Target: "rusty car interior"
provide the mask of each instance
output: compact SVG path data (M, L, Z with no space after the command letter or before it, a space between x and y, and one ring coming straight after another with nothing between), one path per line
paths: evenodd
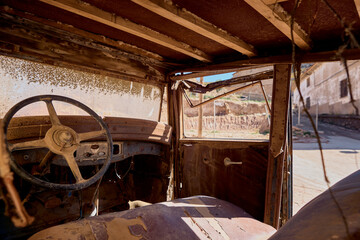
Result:
M66 86L56 75L75 71L74 80L96 90L110 89L113 93L102 96L111 100L105 103L90 93L69 95L65 92L53 94L53 89L44 91L39 87L23 90L18 85L8 91L4 79L0 78L7 98L14 97L15 101L1 104L0 167L1 184L0 201L1 216L0 239L292 239L360 239L360 171L356 172L324 192L292 217L292 128L290 87L299 76L301 64L308 63L360 59L360 46L357 41L360 36L360 1L356 0L196 0L0 0L0 55L1 69L12 68L16 75L3 69L0 76L33 76L43 85L59 84ZM250 86L260 87L265 99L269 126L268 136L261 139L218 137L185 134L184 108L201 109L205 103L192 101L191 95L200 95L223 88L228 91L205 101L214 104L214 120L216 100ZM240 76L206 84L197 82L196 78L235 72ZM125 85L129 93L149 99L115 100L116 94L120 95ZM45 110L41 114L33 107L24 116L18 113L34 104L42 104ZM262 83L271 79L271 100L267 99ZM87 102L92 97L99 102L96 108ZM44 79L41 71L50 71L52 77ZM132 113L114 114L117 107ZM39 66L40 72L32 73L32 64ZM69 106L78 109L82 114L73 114ZM94 85L86 76L100 79ZM113 83L110 87L103 83L110 79Z

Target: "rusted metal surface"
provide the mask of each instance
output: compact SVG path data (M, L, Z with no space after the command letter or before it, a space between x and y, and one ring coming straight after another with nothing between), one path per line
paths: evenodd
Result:
M58 226L40 232L32 236L30 239L46 239L49 235L56 239L76 239L81 236L90 239L163 239L266 239L274 233L275 229L270 226L260 222L251 217L246 211L232 204L225 201L209 197L200 196L182 199L178 199L170 202L165 202L122 212L104 215Z
M287 157L288 156L284 154L287 135L287 125L289 109L289 97L290 75L291 65L287 65L274 65L274 71L275 71L273 84L271 124L270 127L270 134L269 157L267 169L266 192L265 207L264 222L270 224L276 228L279 228L279 220L281 204L281 198L286 196L282 196L282 188L284 168L284 163Z
M122 161L130 157L137 155L145 155L164 156L165 149L163 145L155 143L151 143L130 141L126 141L122 142L114 142L114 146L119 145L119 152L113 152L113 156L111 160L112 163ZM106 153L99 155L106 146L105 142L84 142L86 143L81 143L79 147L76 152L75 159L78 166L90 166L103 164L106 157ZM39 156L44 156L47 150L42 150L37 150L37 154L33 152L35 151L29 150L17 151L13 153L14 157L19 164L39 163ZM52 158L51 163L60 166L67 166L67 163L63 157L57 155ZM99 146L96 152L91 148L94 146Z
M111 133L114 140L127 140L144 141L161 143L169 146L171 139L172 127L164 123L154 121L139 119L123 118L109 117L105 117L104 120L108 127Z
M358 169L357 171L337 183L331 187L333 193L343 212L348 225L349 235L347 233L344 221L335 203L328 190L318 196L305 206L291 219L270 238L272 240L292 239L296 240L305 239L313 240L322 239L360 239L360 172Z
M142 141L159 143L169 145L171 140L172 127L166 124L148 120L126 118L110 117L105 117L104 121L108 127L114 141L120 141L124 140L131 141ZM20 139L43 137L48 129L51 127L50 119L46 116L36 116L32 117L22 117L14 118L10 123L7 135L8 140L13 141L17 141ZM89 131L93 131L100 130L93 118L88 116L59 116L60 121L65 125L72 128L77 132L81 133ZM101 138L94 138L94 140L104 140Z
M144 155L138 155L120 162L112 164L104 176L99 187L99 206L98 210L100 214L128 209L128 201L139 199L143 201L154 203L166 200L166 193L169 181L169 162L168 158L156 156ZM0 230L0 239L4 239L9 236L16 238L24 238L29 235L48 227L66 222L72 221L82 217L90 216L94 209L93 198L98 184L94 184L80 191L48 190L31 185L24 181L20 181L18 176L15 175L16 188L21 189L22 199L24 199L26 209L35 219L34 223L27 227L19 229L14 227L5 216L0 215L0 220L2 223ZM59 178L63 181L73 181L69 177L70 171L66 168L57 166L53 166L47 177L54 176L50 179ZM93 171L94 167L82 167L82 171L86 176Z
M263 220L265 194L266 173L267 163L267 150L268 144L267 142L251 144L252 143L234 142L230 142L215 140L210 142L208 141L195 140L191 141L187 140L182 140L180 145L182 154L181 164L182 172L182 184L181 197L186 197L201 194L212 196L226 200L242 208L258 220ZM243 163L240 165L234 165L226 167L223 160L229 158L233 161Z

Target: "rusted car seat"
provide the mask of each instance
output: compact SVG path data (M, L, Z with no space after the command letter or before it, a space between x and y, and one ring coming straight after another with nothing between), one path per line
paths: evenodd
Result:
M266 239L273 234L276 230L272 227L253 218L242 209L228 202L211 197L201 196L179 199L168 202L164 202L121 212L107 214L57 226L41 231L32 236L30 239L66 239L171 239L262 239Z
M343 218L328 190L321 194L306 205L268 240L290 239L294 240L301 239L311 240L326 239L335 239L339 240L344 239L360 239L360 169L352 174L337 183L331 188L334 194L336 200L339 204L344 215L348 226L348 231L347 233Z

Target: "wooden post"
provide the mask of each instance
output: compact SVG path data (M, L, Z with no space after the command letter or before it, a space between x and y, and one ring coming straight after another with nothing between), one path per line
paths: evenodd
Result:
M202 106L203 105L199 106L198 111L198 137L201 138L202 136L202 128L203 114L203 110ZM203 99L203 94L199 93L199 103L202 103ZM203 84L203 77L200 77L200 84Z
M168 113L169 125L173 127L170 155L171 159L170 163L172 168L172 172L170 176L172 177L170 180L173 185L173 194L172 198L179 198L181 193L181 174L180 153L179 148L180 150L180 145L179 141L183 136L183 132L182 109L182 96L181 91L177 90L171 90L171 83L168 76L167 78L168 82L169 82L167 91L168 95Z
M286 160L286 156L284 152L286 148L286 137L288 129L287 128L289 100L290 92L289 85L290 87L290 75L291 65L287 64L274 65L274 73L271 115L270 138L269 152L266 187L265 204L264 222L278 229L279 225L280 212L282 196L282 188L284 169L284 163Z

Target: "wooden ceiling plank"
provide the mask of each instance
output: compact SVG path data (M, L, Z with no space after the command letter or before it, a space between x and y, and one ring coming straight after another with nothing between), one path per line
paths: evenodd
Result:
M263 1L266 5L270 5L282 2L289 1L287 0L263 0Z
M360 0L354 0L354 1L356 8L357 11L360 18Z
M275 4L270 6L266 5L263 0L243 0L247 3L264 17L284 34L291 40L291 18L290 14L285 11L279 4ZM304 50L310 50L312 44L311 40L305 31L294 21L293 29L294 43L300 48Z
M138 24L132 22L114 14L107 12L95 7L81 1L75 0L40 0L40 1L73 13L81 16L117 29L126 32L171 49L173 50L187 55L204 62L211 62L212 58L208 55L200 50L192 47L185 43L176 40L170 37Z
M170 1L158 0L133 0L131 1L165 18L178 24L195 32L204 36L225 46L233 49L239 52L248 56L255 56L256 54L254 47L240 39L231 35L225 31L219 28L184 9L180 8L175 5Z
M96 34L79 29L74 27L74 26L51 20L39 17L35 15L17 10L15 10L7 6L2 6L0 9L0 13L2 12L28 19L33 21L65 31L83 37L111 46L126 52L135 55L129 58L140 58L145 61L157 63L167 61L163 57L157 54L138 47L133 45L128 44L119 40L115 40L106 37L102 35Z

